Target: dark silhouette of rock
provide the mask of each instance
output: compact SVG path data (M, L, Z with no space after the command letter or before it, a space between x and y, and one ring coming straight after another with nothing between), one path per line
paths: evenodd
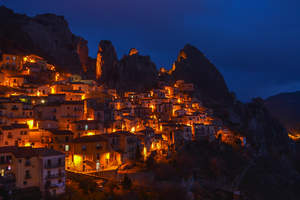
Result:
M34 17L29 17L25 15L16 14L11 10L1 5L0 10L0 50L4 53L21 54L19 53L28 54L35 54L44 58L50 63L56 65L60 70L71 71L74 73L80 73L82 69L81 61L86 64L87 51L83 50L86 43L83 39L72 34L64 17L51 14L38 15ZM77 54L80 53L80 56Z
M134 55L139 53L139 51L135 48L131 48L129 54L129 56Z
M80 38L78 43L77 46L77 53L79 57L82 68L85 73L92 69L88 69L90 68L90 59L88 55L89 51L87 44L87 41L81 38Z
M210 61L196 48L188 44L180 51L177 60L175 62L171 71L172 73L172 77L176 80L182 80L193 83L200 94L202 99L204 103L210 101L214 101L222 103L228 103L232 101L231 97L223 77L222 75Z
M158 72L156 66L151 60L149 56L144 56L137 54L133 54L128 56L124 56L120 61L119 65L120 75L120 79L118 87L122 90L142 91L153 88L155 85L157 80L158 74Z
M299 134L300 128L300 91L296 91L298 92L284 93L283 93L276 95L270 97L265 100L265 104L271 114L279 120L289 131L294 132L298 132Z
M247 138L249 143L253 145L257 150L263 154L267 154L276 152L285 153L291 153L294 151L294 147L291 141L288 136L287 130L280 123L277 119L273 117L265 106L263 99L259 98L254 98L251 103L243 104L240 103L235 105L235 112L239 118L239 129Z
M115 86L116 82L117 81L119 77L118 68L118 61L117 54L113 45L111 41L105 40L101 40L98 46L98 50L96 64L96 79L102 83L104 83L109 86L111 87Z
M102 83L111 88L116 88L120 91L143 91L146 89L151 89L155 85L157 78L158 73L155 64L151 60L149 56L143 56L138 54L138 50L134 48L130 49L129 55L124 56L121 60L118 60L116 52L114 47L110 41L104 40L99 42L99 48L97 56L96 69L96 77L99 82Z

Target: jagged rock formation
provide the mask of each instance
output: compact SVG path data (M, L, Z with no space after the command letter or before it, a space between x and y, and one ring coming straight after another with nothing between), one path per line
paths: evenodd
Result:
M130 54L132 55L124 56L120 61L119 67L120 73L120 77L119 88L122 89L129 90L133 88L138 91L141 91L153 88L155 85L157 80L158 72L156 68L156 66L151 60L149 56L144 56L136 54Z
M284 93L283 93L273 96L270 97L265 100L265 104L268 109L272 115L278 119L287 129L292 132L299 133L300 131L300 91L296 91L298 92Z
M71 32L66 21L63 16L57 16L53 14L48 14L38 15L34 17L29 17L25 15L16 14L11 10L1 5L0 10L0 50L2 53L23 54L35 54L44 58L50 63L55 65L60 69L77 73L81 72L82 68L81 64L87 64L87 48L86 46L87 42L81 38L74 35Z
M170 72L171 76L176 80L184 80L187 82L192 82L202 97L201 99L205 101L207 100L211 101L215 101L223 103L231 102L231 97L223 77L222 75L210 61L196 48L188 44L180 51L177 59L173 65L173 67Z
M132 48L131 50L130 48L129 56L131 56L139 53L139 52L136 48Z
M87 44L87 41L81 38L80 39L77 45L77 53L79 57L80 62L83 70L85 73L87 72L90 65L89 66L90 59L88 55L89 51Z
M105 84L109 87L116 88L120 91L140 91L152 88L155 84L157 77L157 70L155 64L151 60L149 56L143 56L138 54L138 50L134 48L130 50L129 55L125 56L120 60L118 60L117 55L115 49L110 41L104 40L99 43L99 48L97 56L96 69L96 77L100 82Z
M256 150L262 154L285 153L293 153L294 147L291 140L289 139L287 131L275 118L271 116L267 109L264 105L264 101L260 98L252 99L252 102L246 104L238 103L233 106L232 112L227 116L227 120L231 121L232 128L235 128L241 133L246 136L248 141ZM230 115L234 115L238 120L233 121ZM234 126L233 124L238 125L234 127Z
M101 40L98 46L98 50L96 64L96 79L98 80L102 83L104 83L111 87L115 86L115 83L118 79L118 75L119 75L117 67L118 67L118 61L117 54L114 47L111 42L112 41L105 40Z

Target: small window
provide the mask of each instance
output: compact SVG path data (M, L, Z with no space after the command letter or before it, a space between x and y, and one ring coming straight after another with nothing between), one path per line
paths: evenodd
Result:
M27 170L25 172L25 179L30 179L31 177L30 172L31 171Z
M69 151L69 145L65 145L65 151Z
M84 145L82 145L82 151L85 151L86 150L86 146Z
M98 145L97 143L96 148L98 150L102 149L102 147L99 143Z

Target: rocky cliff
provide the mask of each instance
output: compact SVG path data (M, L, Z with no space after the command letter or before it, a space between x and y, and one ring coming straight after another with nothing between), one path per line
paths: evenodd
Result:
M203 101L216 101L220 103L231 103L231 96L228 89L226 84L222 75L212 63L205 57L203 53L198 50L198 49L191 45L187 44L184 48L180 50L177 60L175 62L171 71L171 76L176 80L184 80L188 82L194 83L196 89L199 93Z
M118 60L116 52L114 47L110 41L100 41L99 48L97 56L96 71L96 77L99 82L107 85L108 87L115 88L121 91L142 91L146 89L151 89L155 84L157 77L158 73L155 64L151 60L149 56L139 55L138 50L134 48L130 50L129 55L125 55L121 60Z
M276 118L288 129L293 132L298 132L299 134L300 128L300 91L296 91L298 92L284 93L283 93L273 96L270 97L265 100L265 104L268 109L272 115Z
M11 10L1 5L0 10L0 50L2 53L23 54L35 54L44 58L50 63L55 65L60 69L77 73L82 72L82 67L87 68L88 58L87 41L71 33L67 22L63 16L57 16L53 14L48 14L38 15L34 17L29 17L25 15L16 14Z

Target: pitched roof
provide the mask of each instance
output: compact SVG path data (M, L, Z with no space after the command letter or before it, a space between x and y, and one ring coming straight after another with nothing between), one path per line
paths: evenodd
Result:
M74 133L72 131L66 130L50 129L46 129L49 131L54 135L74 135Z
M72 141L74 143L89 143L103 141L107 141L107 137L106 137L103 135L94 135L92 136L86 136L77 138Z
M22 147L11 146L7 146L5 147L0 147L0 153L12 153L16 158L31 157L46 157L51 156L64 155L64 153L51 149L44 148L40 148Z
M12 124L9 126L2 126L1 129L3 130L7 130L20 129L24 129L28 128L28 125L26 124Z

